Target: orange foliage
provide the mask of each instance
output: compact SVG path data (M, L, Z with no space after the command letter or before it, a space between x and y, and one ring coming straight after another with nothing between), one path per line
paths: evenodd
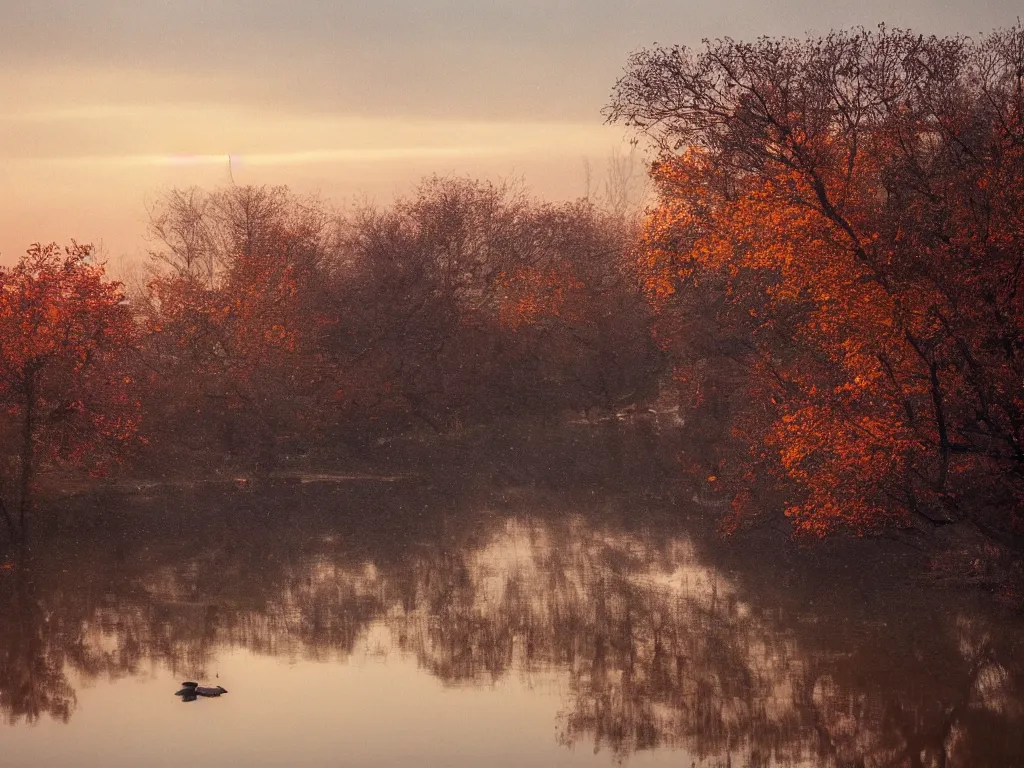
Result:
M545 270L524 266L516 269L512 274L502 273L494 280L497 294L499 324L504 328L511 329L535 324L545 318L558 318L571 319L564 314L570 309L568 302L572 293L578 292L585 286L574 278L569 270L552 268Z
M140 406L137 381L128 357L138 341L138 331L120 284L106 279L102 265L90 262L91 247L74 244L62 251L54 245L34 245L14 268L0 269L0 402L20 434L23 505L37 458L86 466L93 476L104 473L107 464L120 456L126 445L136 438L140 424Z
M299 236L282 228L271 235L263 234L259 250L240 250L228 256L217 279L212 282L181 271L157 276L149 284L150 313L147 318L150 345L166 358L175 360L182 380L175 384L174 397L185 403L190 389L199 410L204 397L222 398L229 409L245 410L255 417L266 440L299 418L317 418L303 409L289 411L288 404L308 401L328 384L334 370L319 341L331 322L309 306L310 274L290 252Z
M703 305L715 344L744 363L748 398L731 412L732 434L747 444L755 461L771 468L789 490L786 512L801 532L822 535L842 526L859 532L908 523L915 515L935 521L982 518L977 508L1001 509L998 526L1009 531L1024 509L1024 146L1024 97L1018 85L1005 85L998 68L1020 52L1024 33L1018 27L973 49L965 42L928 41L885 31L801 42L716 43L703 58L675 49L641 53L621 85L615 112L671 148L686 139L688 150L665 150L652 172L661 196L646 225L640 266L664 346L679 349L692 341L696 307ZM945 57L942 69L900 71L919 88L905 103L892 102L870 67L904 46L916 56ZM672 82L682 106L666 118L659 77ZM795 92L819 111L812 113L792 107ZM731 83L730 89L710 90L716 76ZM942 100L955 84L961 101ZM848 114L863 109L856 122Z
M902 226L899 239L887 241L887 211L874 204L870 181L878 169L865 161L865 201L852 217L861 240L872 243L885 270L859 258L832 223L811 208L793 204L792 191L802 180L787 171L767 180L752 180L741 195L713 197L715 179L704 156L692 152L659 167L655 175L663 191L661 207L652 214L646 232L645 287L654 306L664 308L679 290L716 284L728 299L728 321L746 329L753 347L751 397L772 402L774 418L751 427L751 414L738 417L755 437L755 449L771 449L777 468L805 491L786 509L801 531L824 534L841 524L862 531L905 520L910 509L955 503L957 489L970 480L955 475L982 472L1001 474L1019 451L1021 435L1014 416L1024 408L1016 351L1005 360L990 352L996 337L1017 334L1010 348L1019 346L1020 319L994 328L984 313L984 293L999 289L1005 263L979 252L976 264L960 262L951 270L949 251L937 253L926 275L891 273L909 239ZM951 248L962 254L977 247L963 238ZM998 430L1008 451L994 450ZM1024 178L1012 189L1020 195ZM954 413L969 417L957 424Z

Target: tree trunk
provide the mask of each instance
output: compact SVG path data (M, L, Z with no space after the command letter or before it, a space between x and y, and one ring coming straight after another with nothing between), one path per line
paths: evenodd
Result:
M929 364L929 372L931 393L935 415L935 420L939 438L939 452L940 464L937 485L940 492L944 492L948 473L950 457L950 444L944 410L943 395L941 386L938 376L938 364L932 360Z
M12 541L17 540L18 536L14 521L7 508L3 496L3 488L1 483L0 485L0 516L2 516L5 522Z
M32 502L31 490L35 466L34 438L35 420L35 376L33 372L27 376L24 387L25 399L25 410L22 440L20 484L19 493L19 521L20 537L24 540L27 536L26 517Z

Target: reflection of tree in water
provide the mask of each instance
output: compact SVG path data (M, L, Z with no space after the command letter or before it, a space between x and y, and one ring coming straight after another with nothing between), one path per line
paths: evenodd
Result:
M761 742L789 750L799 729L798 717L772 698L780 696L794 651L792 641L783 635L772 648L754 631L758 628L727 582L696 562L691 548L681 538L655 548L642 538L607 529L594 530L577 518L564 524L510 524L490 545L466 558L448 578L434 576L438 588L426 601L439 621L430 624L415 650L429 669L449 679L470 679L482 673L493 678L513 668L528 672L543 669L568 669L570 682L568 706L562 717L562 739L567 745L588 737L620 754L660 746L682 746L701 756L714 756Z
M865 606L840 585L815 585L806 592L770 588L771 570L755 559L743 573L710 568L675 525L628 526L578 515L456 515L454 503L435 498L366 497L317 500L316 509L344 509L329 523L316 514L278 521L258 512L221 509L199 533L183 522L147 534L126 526L122 539L81 544L36 559L31 584L19 574L0 577L4 621L0 627L0 706L7 720L34 719L45 713L66 721L74 706L74 692L64 676L67 667L84 678L128 676L154 660L182 673L204 675L223 646L243 647L258 653L318 659L345 658L372 637L382 637L447 684L474 684L517 673L531 680L567 678L559 734L565 745L590 741L621 756L658 746L685 749L693 758L753 765L1001 765L1024 750L1024 670L1011 628L953 599L920 589L903 603ZM302 507L302 498L278 499L280 507Z
M22 719L33 723L45 714L64 722L68 722L76 704L75 692L64 672L65 660L73 663L74 645L65 635L69 628L57 618L49 616L35 595L34 586L28 578L19 573L0 576L0 687L0 714L6 722L15 723Z

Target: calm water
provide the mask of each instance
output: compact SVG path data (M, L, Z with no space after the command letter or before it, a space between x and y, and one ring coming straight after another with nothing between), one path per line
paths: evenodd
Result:
M232 765L475 766L649 765L1024 766L1024 655L1019 624L974 593L940 590L903 566L906 552L867 543L802 549L777 533L720 542L700 515L670 498L604 491L436 488L421 482L323 481L246 492L215 485L187 491L156 487L98 500L44 523L30 559L0 575L0 766L156 766L198 761ZM227 696L184 703L173 694L185 678L228 688Z

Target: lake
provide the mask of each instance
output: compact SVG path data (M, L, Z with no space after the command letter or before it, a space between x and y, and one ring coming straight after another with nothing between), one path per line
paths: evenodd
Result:
M820 766L1024 766L1024 649L1020 622L978 591L942 586L922 573L920 555L901 543L861 540L803 544L770 527L724 540L715 534L713 514L675 491L587 483L439 482L418 477L348 477L327 474L293 477L255 487L222 482L145 486L76 497L39 522L32 552L0 573L0 766L155 766L199 762L252 766ZM186 679L225 687L227 695L186 702L173 694Z

